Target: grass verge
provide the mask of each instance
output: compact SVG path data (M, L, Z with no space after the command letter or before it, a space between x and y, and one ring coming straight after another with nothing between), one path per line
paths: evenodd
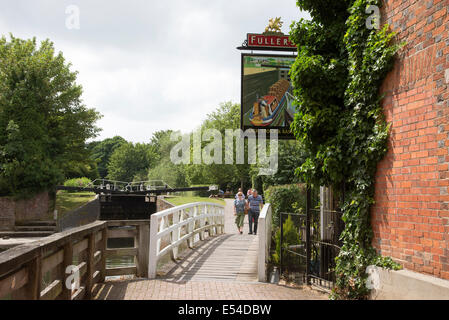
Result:
M205 202L216 203L221 205L225 205L225 201L221 199L210 198L206 197L195 197L175 196L171 196L169 197L165 197L164 200L176 206L178 206L191 203L200 202Z
M95 193L85 192L72 193L64 192L58 192L56 198L56 209L60 217L66 213L82 206L93 200L95 197Z

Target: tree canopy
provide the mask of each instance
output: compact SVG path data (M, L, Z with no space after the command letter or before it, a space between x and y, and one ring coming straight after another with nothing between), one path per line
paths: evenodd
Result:
M149 169L147 176L149 180L161 180L168 184L171 187L187 187L186 174L186 166L182 164L176 165L171 162L170 155L172 148L176 145L177 141L171 141L172 130L165 130L163 131L159 131L154 133L150 143L150 146L154 155L154 166Z
M88 148L91 153L91 159L95 161L98 165L98 173L100 178L104 178L108 176L108 165L111 157L115 150L127 142L125 139L119 136L114 136L116 137L106 139L101 141L95 141L88 144Z
M36 39L24 40L16 38L11 35L9 40L5 37L0 38L0 194L19 196L28 195L48 189L63 181L69 169L68 164L85 162L88 166L88 151L86 147L86 140L95 137L99 129L94 123L100 118L100 114L93 109L87 108L81 100L82 87L76 83L77 72L71 71L71 64L67 63L61 52L56 54L52 41L46 40L37 45Z
M140 181L145 176L152 163L152 155L151 150L148 144L144 144L127 142L127 143L122 144L112 153L107 167L108 171L107 179L127 182L134 181L136 176Z
M192 184L215 184L219 185L223 188L231 187L232 188L237 188L241 186L247 186L251 185L250 167L247 160L247 155L244 164L229 164L225 164L225 157L227 152L234 154L234 161L235 157L236 144L234 140L234 146L232 150L225 150L225 143L224 139L226 129L230 129L235 130L240 128L240 105L230 102L226 102L221 104L215 111L208 115L198 130L203 133L209 129L213 129L217 130L221 133L223 150L222 157L222 164L193 164L189 166L187 170L188 174L188 181ZM202 149L211 142L206 141L202 143Z

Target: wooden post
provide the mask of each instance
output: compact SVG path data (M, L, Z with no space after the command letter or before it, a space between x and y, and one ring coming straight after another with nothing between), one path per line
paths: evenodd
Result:
M86 279L85 290L85 294L84 299L89 300L90 300L92 296L93 282L93 276L95 268L94 256L95 252L95 234L91 233L88 238L87 259Z
M29 265L29 282L27 290L29 293L29 298L32 300L39 300L40 298L41 289L42 281L42 260L40 254L37 258L32 261Z
M171 244L172 244L179 240L180 230L180 228L178 227L171 232ZM177 226L179 224L180 220L180 211L177 211L173 213L173 226ZM171 255L172 260L176 261L176 260L178 256L178 248L179 247L175 246L172 248Z
M72 274L67 274L65 269L69 266L73 265L73 245L71 241L64 246L64 257L62 266L63 268L63 281L62 285L63 285L61 296L62 301L63 300L71 300L72 296L72 287L67 285L67 281L70 275Z
M217 211L219 215L217 218L217 221L219 225L220 225L218 229L219 233L219 234L223 234L222 219L221 217L222 213L222 208L218 207L217 210Z
M101 231L102 233L102 238L99 250L101 251L100 270L100 276L99 280L100 284L105 282L106 274L106 253L107 249L108 229L106 225L105 228Z
M207 206L202 207L204 208L204 212L199 212L200 215L203 215L203 217L200 218L200 226L202 229L205 225L205 219L204 215L207 213ZM200 239L201 241L205 240L205 232L203 228L200 233Z
M157 236L159 229L158 223L158 219L155 215L151 216L150 230L149 253L148 274L148 278L152 279L156 278L157 264L157 260L159 241L157 238Z
M188 230L186 231L190 234L192 234L194 230L195 226L195 220L192 221L194 222L189 222L187 226ZM189 213L189 219L191 219L195 217L196 215L197 207L195 206L194 208L190 208ZM191 249L193 249L194 243L194 235L192 235L188 240L188 247Z
M213 216L209 219L212 227L210 233L212 236L216 236L217 234L216 218L215 213L216 215L216 207L214 206L213 205L211 209L211 213Z
M138 246L137 272L137 276L143 278L148 278L149 256L150 234L150 228L149 224L142 224L144 225L139 225L138 230L139 237Z
M41 284L42 279L41 266L41 257L40 255L25 265L27 272L27 284L21 288L17 290L12 293L12 300L40 300Z
M220 228L220 234L223 234L224 232L224 208L220 208L220 218L219 220L221 225Z

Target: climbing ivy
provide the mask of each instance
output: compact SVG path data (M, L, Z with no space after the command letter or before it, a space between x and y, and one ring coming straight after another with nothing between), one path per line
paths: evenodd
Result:
M366 267L372 264L390 268L400 268L389 258L380 257L372 246L373 233L370 222L370 208L374 201L374 184L377 165L386 153L389 128L384 118L381 107L379 89L385 76L392 68L395 56L402 45L393 43L394 33L389 32L387 24L380 30L366 28L366 22L370 15L365 12L369 5L381 6L381 0L298 0L298 7L311 13L312 21L302 20L292 25L291 39L298 47L298 55L291 73L295 94L298 99L298 111L292 124L292 129L297 139L301 142L309 156L297 172L310 185L329 185L339 189L344 185L345 193L345 202L342 207L345 228L341 236L343 245L336 261L337 284L333 292L333 298L348 299L362 299L368 296Z

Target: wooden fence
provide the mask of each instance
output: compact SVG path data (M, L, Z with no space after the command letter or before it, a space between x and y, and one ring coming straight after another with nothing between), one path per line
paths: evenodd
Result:
M134 275L141 277L148 277L149 230L150 220L143 221L98 221L88 225L61 232L34 242L15 247L0 254L0 299L27 300L69 300L90 299L92 295L92 289L96 283L104 282L106 276ZM120 255L135 256L135 267L106 269L106 257ZM107 240L113 238L130 238L134 238L135 247L129 248L107 249Z

